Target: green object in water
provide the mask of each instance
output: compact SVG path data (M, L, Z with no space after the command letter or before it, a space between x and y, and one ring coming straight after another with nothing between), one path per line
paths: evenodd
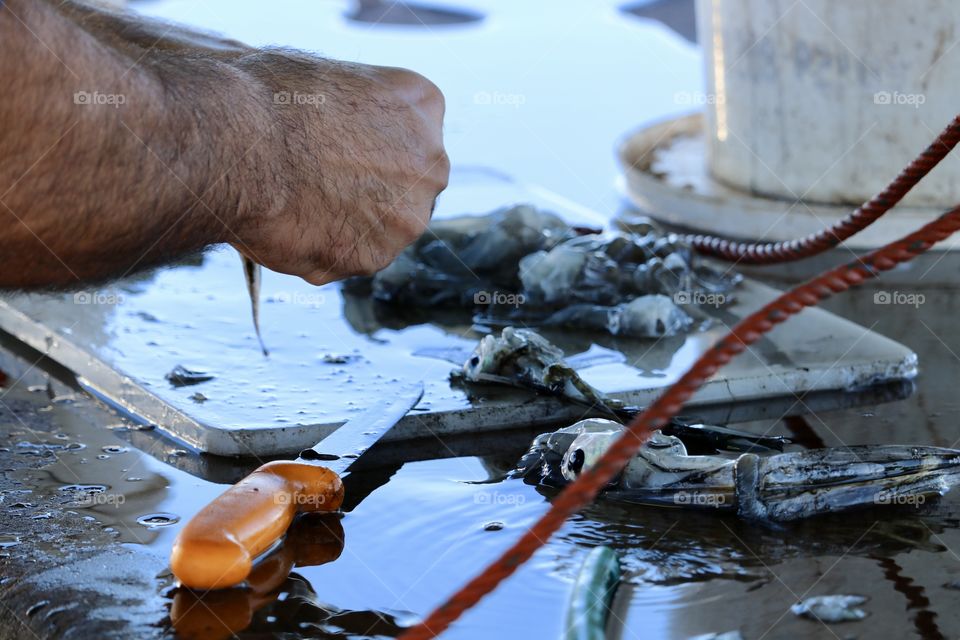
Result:
M607 621L611 603L621 576L620 564L616 553L608 547L600 546L589 552L574 583L569 603L567 608L563 640L605 640Z

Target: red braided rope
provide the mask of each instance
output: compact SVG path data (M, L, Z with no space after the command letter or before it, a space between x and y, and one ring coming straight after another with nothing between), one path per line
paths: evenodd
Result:
M925 150L901 171L899 175L878 194L836 224L804 238L774 243L742 243L707 235L688 235L683 238L699 252L722 259L748 264L770 264L794 261L816 255L832 248L872 224L894 206L960 142L960 115L958 115Z
M837 267L783 294L737 324L726 336L700 357L680 379L628 425L625 432L592 467L582 474L556 497L547 512L517 541L496 560L430 614L425 620L402 635L399 640L423 640L437 636L514 572L561 527L567 518L592 501L603 487L629 462L652 431L663 425L680 411L686 401L721 367L786 319L832 295L843 291L913 258L960 229L960 205L915 232L870 253L860 261Z

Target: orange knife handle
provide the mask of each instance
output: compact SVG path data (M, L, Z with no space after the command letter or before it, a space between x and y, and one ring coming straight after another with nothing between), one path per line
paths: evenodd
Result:
M302 462L274 461L264 465L230 488L196 514L177 535L171 555L171 568L175 576L187 587L204 590L229 587L243 582L250 573L254 559L282 537L299 511L334 511L340 508L343 498L343 485L336 473L323 467Z

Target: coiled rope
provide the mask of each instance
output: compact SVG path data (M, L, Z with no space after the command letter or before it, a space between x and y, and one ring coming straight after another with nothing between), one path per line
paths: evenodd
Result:
M912 161L880 192L842 220L827 228L803 238L788 241L769 243L741 243L714 236L702 235L687 235L682 237L700 253L738 263L762 265L788 262L814 256L834 247L872 224L894 206L960 142L960 115L958 115L919 156Z

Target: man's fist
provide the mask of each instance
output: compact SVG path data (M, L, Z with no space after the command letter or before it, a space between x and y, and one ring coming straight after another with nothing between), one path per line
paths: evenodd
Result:
M277 155L271 174L263 184L249 185L260 194L248 200L259 204L243 213L234 246L247 256L273 270L297 275L316 285L353 275L368 274L384 267L425 230L437 196L447 185L450 165L442 143L443 96L434 84L416 73L404 69L353 64L317 59L297 52L269 51L249 53L233 63L262 84L275 127L261 143L275 147Z

